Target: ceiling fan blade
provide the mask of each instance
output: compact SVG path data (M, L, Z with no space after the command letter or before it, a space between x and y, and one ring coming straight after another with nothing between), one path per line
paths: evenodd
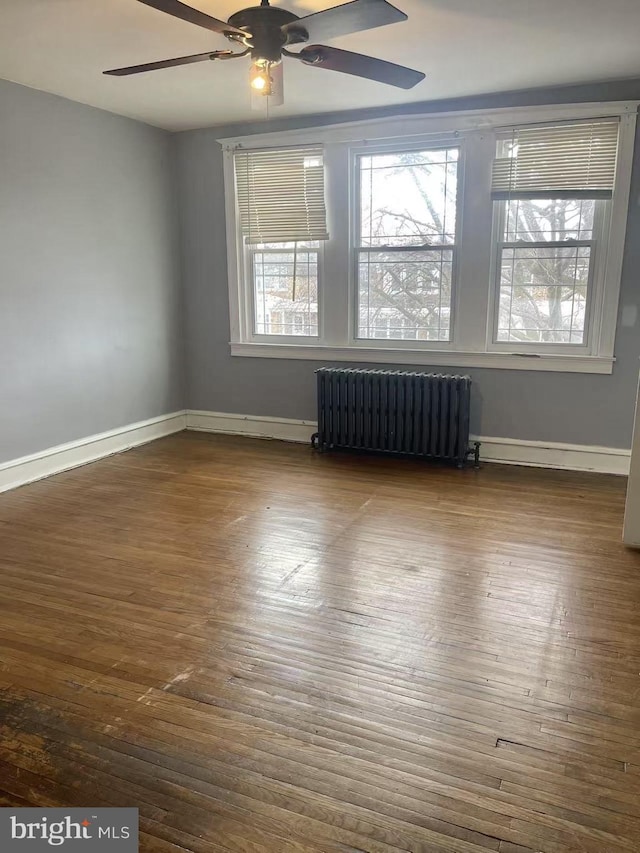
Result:
M215 56L215 52L210 52L149 63L128 67L109 70L102 73L113 76L124 76L177 66L189 64L211 59Z
M384 0L353 0L351 2L327 9L296 20L282 27L283 32L288 35L288 44L311 40L324 40L355 32L362 31L406 20L408 16ZM303 31L307 34L305 38Z
M426 74L400 65L361 54L321 45L308 45L294 55L306 63L317 67L363 77L405 89L412 88L424 79ZM287 52L288 57L295 54Z
M178 18L209 30L215 32L225 35L229 33L246 36L246 32L230 25L223 21L214 18L177 0L138 0L146 5L171 15Z

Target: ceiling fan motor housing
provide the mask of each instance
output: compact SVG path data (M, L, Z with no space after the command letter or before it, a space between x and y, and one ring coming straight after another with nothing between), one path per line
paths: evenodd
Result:
M282 30L283 26L299 19L297 15L284 9L265 5L245 9L233 14L227 21L230 25L247 31L246 45L250 47L253 60L266 60L270 62L277 62L281 60L282 48L292 39Z

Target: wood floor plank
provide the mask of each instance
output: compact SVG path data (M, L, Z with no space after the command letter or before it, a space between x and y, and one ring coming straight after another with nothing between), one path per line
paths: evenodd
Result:
M141 810L140 850L150 853L488 853L614 853L640 850L640 555L619 544L626 482L618 477L493 466L461 471L382 457L316 455L304 446L183 433L0 496L0 806L134 806Z

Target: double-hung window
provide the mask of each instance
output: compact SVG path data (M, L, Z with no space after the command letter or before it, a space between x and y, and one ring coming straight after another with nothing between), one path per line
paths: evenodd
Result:
M247 287L245 334L250 338L266 337L318 338L318 284L321 244L327 237L325 202L323 150L321 146L302 146L283 149L240 151L235 155L235 184L239 215L240 237Z
M597 314L596 307L601 297L610 207L615 181L619 122L610 120L517 128L498 135L496 160L494 164L492 194L496 202L496 307L494 321L494 343L535 349L588 348L595 333L592 322Z
M410 117L224 140L232 355L455 367L482 367L610 373L613 368L618 300L627 217L637 103L570 105Z
M356 159L358 205L357 228L357 338L374 339L449 342L451 333L452 319L452 293L457 229L456 224L459 148L454 146L359 155Z

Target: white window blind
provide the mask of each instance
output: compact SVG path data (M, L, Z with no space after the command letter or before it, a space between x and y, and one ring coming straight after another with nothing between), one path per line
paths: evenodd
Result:
M237 150L234 157L235 167L236 191L242 231L247 243L291 242L328 239L325 203L323 150L321 145L279 149Z
M615 179L619 123L618 118L586 122L568 123L551 126L533 126L517 128L499 135L497 155L493 165L492 196L496 199L574 198L611 198Z

